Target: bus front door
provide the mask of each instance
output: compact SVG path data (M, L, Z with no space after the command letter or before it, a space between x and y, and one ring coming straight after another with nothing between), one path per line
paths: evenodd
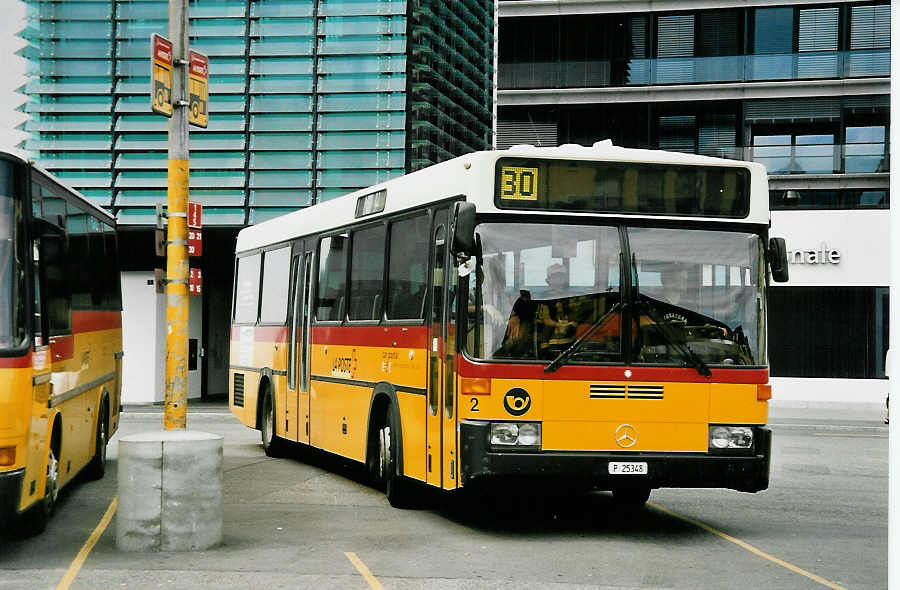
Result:
M456 282L450 259L448 236L448 208L440 208L435 215L432 229L431 288L432 296L428 319L429 333L429 370L426 411L426 480L429 484L447 489L456 489L457 468L456 447L455 406L453 402L455 377L455 329L451 311L454 304L451 295Z
M310 423L309 368L308 362L310 327L310 285L312 254L302 242L295 245L292 267L294 279L294 292L289 339L288 384L289 414L293 414L296 430L290 429L289 434L292 439L304 443L309 444Z

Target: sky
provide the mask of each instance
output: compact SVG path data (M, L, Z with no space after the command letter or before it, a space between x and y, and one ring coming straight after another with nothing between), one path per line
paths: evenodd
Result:
M26 61L13 53L23 46L24 42L16 37L17 33L23 29L25 24L25 5L19 0L0 0L3 11L3 17L0 21L0 79L0 149L24 155L24 151L18 150L14 147L28 136L24 131L14 129L26 120L25 114L14 110L25 102L25 97L14 91L25 83Z

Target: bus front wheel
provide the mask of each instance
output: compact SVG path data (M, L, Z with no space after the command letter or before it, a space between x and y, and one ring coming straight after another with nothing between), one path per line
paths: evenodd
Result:
M263 400L261 420L261 437L264 450L266 455L270 457L280 457L284 455L285 449L285 442L275 432L275 406L271 388L267 385L263 391Z
M411 482L399 473L399 439L391 434L399 430L392 430L392 424L398 424L395 407L391 406L388 411L386 423L382 425L378 432L378 443L379 479L384 482L385 493L390 504L396 508L406 508L412 506L412 497Z
M88 465L86 472L89 478L96 480L104 478L106 467L106 458L108 431L108 406L105 400L101 405L101 409L98 415L98 420L96 429L95 448L95 453Z
M48 450L47 465L45 481L45 494L43 499L38 502L23 515L20 525L20 531L25 536L31 536L36 535L44 531L55 509L59 491L59 464L52 446Z
M649 498L651 491L649 487L640 487L622 487L613 489L612 493L615 503L622 507L633 509L640 508L645 505Z

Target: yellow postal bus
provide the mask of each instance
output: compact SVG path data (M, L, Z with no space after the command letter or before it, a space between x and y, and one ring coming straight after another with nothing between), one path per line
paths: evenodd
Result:
M784 240L769 238L768 181L762 165L700 156L619 148L601 141L591 147L536 148L529 145L471 154L242 230L238 236L230 366L230 408L244 424L260 430L267 454L278 454L290 440L363 462L395 507L412 501L420 484L451 491L482 481L513 481L526 486L564 479L586 487L612 491L617 499L640 505L658 487L719 487L754 492L768 486L771 434L766 425L770 390L766 353L766 286L770 278L787 280Z
M0 153L0 362L0 520L7 526L19 521L27 532L41 532L52 514L59 490L82 471L94 479L104 476L107 442L118 427L122 353L120 288L114 219L42 170L12 155Z

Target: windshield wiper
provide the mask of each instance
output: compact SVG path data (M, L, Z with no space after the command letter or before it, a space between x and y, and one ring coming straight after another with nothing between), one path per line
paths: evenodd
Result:
M544 368L544 372L548 373L556 371L564 362L578 351L589 336L598 328L602 325L609 316L623 308L622 302L617 302L608 312L599 318L577 339L567 348L563 351Z
M667 341L681 353L697 371L701 375L710 378L712 374L710 369L706 363L685 343L680 342L676 335L675 336L665 321L661 321L653 310L651 304L645 299L639 304L643 306L647 314L657 327Z

